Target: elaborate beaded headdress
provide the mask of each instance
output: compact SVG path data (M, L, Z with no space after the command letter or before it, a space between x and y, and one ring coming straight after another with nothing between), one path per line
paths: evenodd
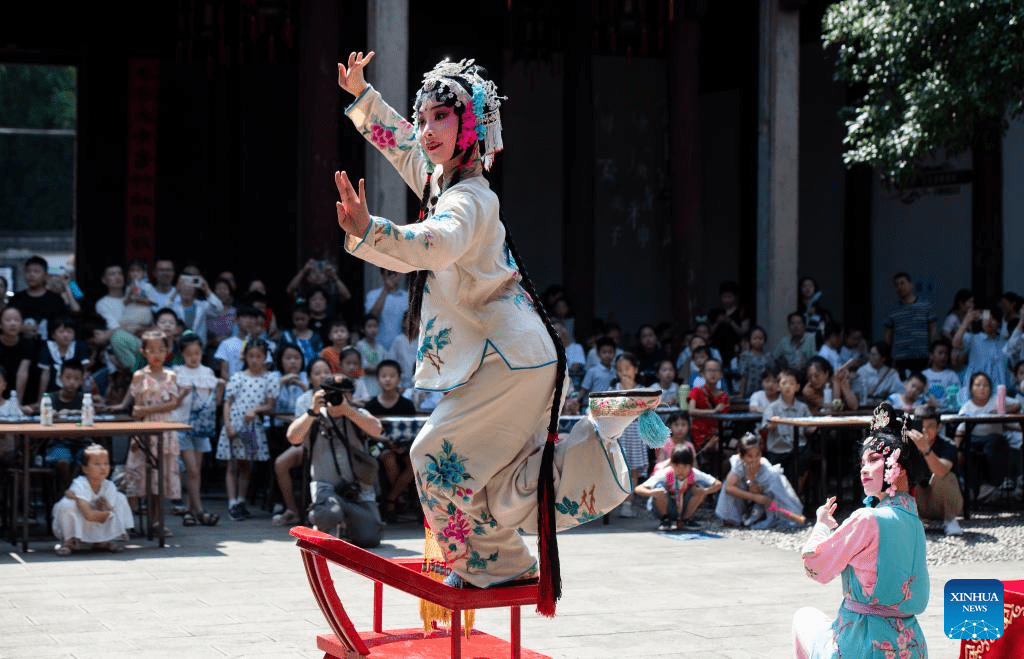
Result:
M470 148L474 142L479 143L484 168L490 170L496 153L503 149L499 108L504 97L498 95L496 83L484 77L487 72L472 59L453 62L445 58L423 76L423 82L415 97L413 108L414 124L418 128L418 110L426 100L433 100L455 108L461 122L457 145L458 153Z
M920 470L921 456L913 442L908 440L908 415L897 409L887 402L883 402L876 407L873 413L869 434L864 439L862 451L869 450L877 452L885 456L885 466L882 490L893 496L895 492L895 483L901 474L906 473L913 482L913 473Z

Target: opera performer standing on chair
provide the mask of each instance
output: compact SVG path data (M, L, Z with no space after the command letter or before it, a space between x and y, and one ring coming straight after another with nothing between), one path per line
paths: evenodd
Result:
M490 587L540 577L540 613L553 616L560 589L555 531L597 519L630 495L629 475L617 439L626 425L639 415L652 443L663 444L668 434L652 410L659 402L659 389L593 395L589 416L576 424L568 437L555 445L566 374L565 352L512 240L497 197L485 175L502 146L499 110L502 98L484 69L470 60L441 62L425 74L413 105L413 124L404 119L365 81L363 70L375 53L351 53L346 64L339 64L339 85L356 98L345 111L359 132L383 154L421 199L418 218L406 225L368 213L363 179L356 190L345 171L335 173L340 199L336 209L347 252L377 266L412 275L409 314L418 331L415 388L445 393L409 451L426 523L436 538L450 570L448 585ZM540 566L517 530L538 533Z

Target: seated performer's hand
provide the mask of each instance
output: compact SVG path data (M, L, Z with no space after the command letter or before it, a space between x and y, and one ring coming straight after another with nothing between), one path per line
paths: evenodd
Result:
M837 507L836 500L834 496L827 499L824 505L818 508L816 513L818 522L826 524L831 529L837 528L838 524L834 518L833 515Z

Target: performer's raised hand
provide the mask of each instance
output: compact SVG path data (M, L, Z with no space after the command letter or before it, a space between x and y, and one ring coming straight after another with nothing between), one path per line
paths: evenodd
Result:
M339 86L350 93L354 96L359 96L363 91L367 85L364 77L363 68L371 61L375 54L373 50L364 55L362 52L351 52L348 58L347 66L341 63L338 64L338 78Z
M817 520L820 523L824 523L831 529L835 529L838 525L833 516L834 513L837 508L836 497L833 496L828 498L823 506L819 507L816 512Z
M365 187L365 180L360 178L358 194L352 185L346 172L336 172L335 178L341 201L336 202L339 226L347 233L359 236L364 235L370 222L370 217L366 206Z

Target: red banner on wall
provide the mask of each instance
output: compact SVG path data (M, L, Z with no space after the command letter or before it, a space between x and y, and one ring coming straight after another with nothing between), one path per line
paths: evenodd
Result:
M157 125L159 105L159 61L155 59L137 59L129 59L128 90L126 201L126 264L136 258L142 259L148 264L152 264L155 253L156 220L155 215Z

